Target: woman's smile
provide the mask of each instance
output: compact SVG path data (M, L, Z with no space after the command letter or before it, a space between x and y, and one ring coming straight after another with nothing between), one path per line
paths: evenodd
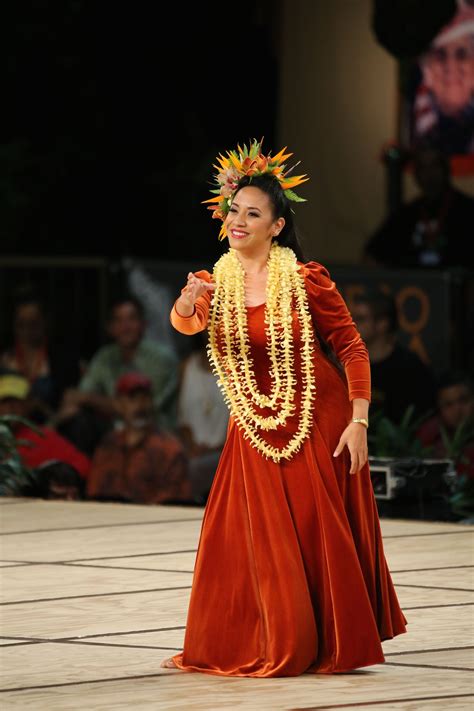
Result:
M231 230L231 234L234 239L242 239L248 236L248 233L244 231L233 228Z

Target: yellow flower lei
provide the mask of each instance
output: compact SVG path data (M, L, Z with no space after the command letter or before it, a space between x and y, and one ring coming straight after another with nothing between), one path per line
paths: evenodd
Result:
M266 291L265 318L267 337L266 347L270 362L271 391L269 396L259 392L253 369L248 336L245 300L245 273L235 250L231 249L219 259L214 268L213 276L216 286L210 304L208 357L226 403L245 436L262 455L276 462L291 458L307 437L311 428L313 403L316 388L313 363L314 349L314 334L303 277L299 272L295 253L290 249L273 243L269 253ZM293 318L292 311L293 299L296 303L296 309L301 331L302 395L297 430L285 448L279 449L267 443L256 430L268 431L284 425L295 410L295 396L296 378L294 370ZM274 414L267 416L258 415L253 406L274 409ZM221 350L217 347L221 335Z

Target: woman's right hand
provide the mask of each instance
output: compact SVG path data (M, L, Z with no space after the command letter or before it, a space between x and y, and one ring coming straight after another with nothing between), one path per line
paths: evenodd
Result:
M187 284L183 289L180 296L177 301L178 313L184 316L190 316L194 311L194 306L198 298L207 291L213 291L215 288L215 284L196 277L191 271L188 275Z

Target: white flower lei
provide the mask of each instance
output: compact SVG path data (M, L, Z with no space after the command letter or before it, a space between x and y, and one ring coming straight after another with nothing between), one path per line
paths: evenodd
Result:
M289 248L273 243L269 253L266 291L265 318L267 337L266 347L270 362L271 391L269 396L259 392L253 369L247 326L247 316L245 302L245 273L235 250L231 249L219 259L214 268L213 277L216 285L210 304L208 357L226 403L245 437L264 456L276 462L291 458L307 437L311 428L313 403L316 390L313 365L314 347L314 334L303 277L299 272L295 253ZM297 430L285 447L279 449L267 443L258 432L273 430L284 425L295 410L295 396L296 378L294 368L294 345L292 307L294 297L301 333L302 396ZM275 413L266 417L256 413L253 406L272 409ZM218 332L221 333L221 351L218 347Z

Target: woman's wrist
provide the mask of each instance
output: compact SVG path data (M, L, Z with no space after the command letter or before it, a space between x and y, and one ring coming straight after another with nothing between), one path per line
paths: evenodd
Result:
M195 308L194 304L190 304L187 300L183 300L181 296L176 300L175 307L178 315L184 317L184 318L192 316L195 312Z
M369 405L369 401L363 398L355 398L352 402L353 410L351 422L356 422L360 426L365 426L367 429L369 425L368 419Z
M352 416L354 418L363 418L368 419L369 407L369 400L362 398L355 398L352 402L353 409Z

